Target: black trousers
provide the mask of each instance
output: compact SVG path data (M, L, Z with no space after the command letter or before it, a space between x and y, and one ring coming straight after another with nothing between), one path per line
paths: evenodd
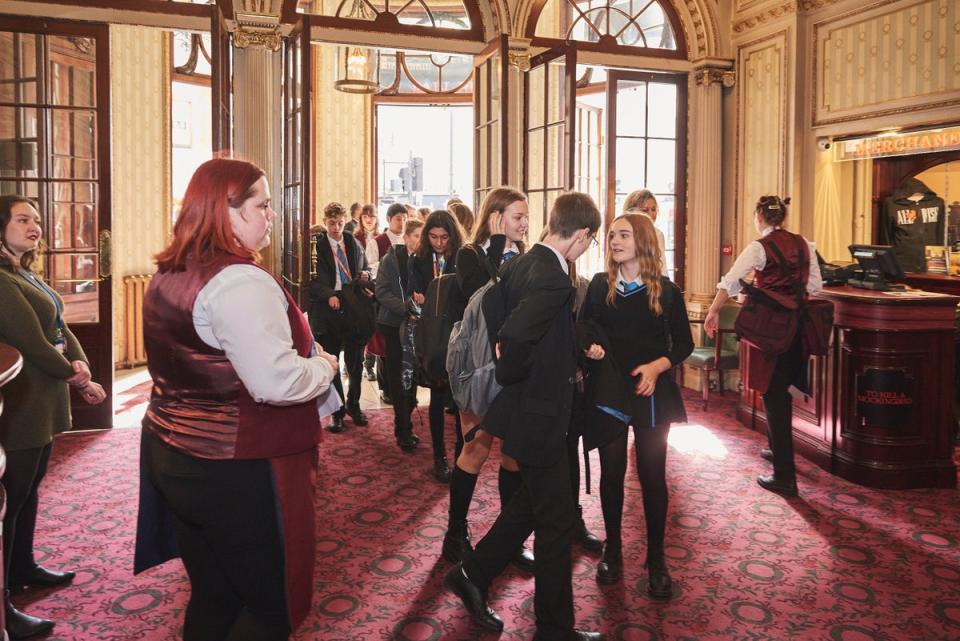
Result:
M668 492L665 474L668 428L634 428L636 466L641 486L647 537L648 558L653 555L662 555L663 551L668 503ZM624 499L624 484L627 465L628 430L624 430L622 436L604 445L599 451L601 465L600 486L601 505L604 519L608 547L615 548L622 545L621 530Z
M448 388L430 390L429 420L433 453L434 457L438 458L446 455L444 434L445 430L445 412L448 405L456 409L456 405ZM462 446L461 423L458 410L454 413L456 426L455 434L456 440L455 455L458 456Z
M347 408L354 411L359 409L359 402L363 377L363 356L364 346L352 341L345 340L338 336L329 333L318 336L317 340L325 351L338 357L342 350L349 381L348 395L344 396L343 385L339 375L334 378L334 386L344 400L344 407L337 411L334 416L343 417Z
M571 541L576 516L575 505L570 486L567 456L562 456L548 467L534 467L520 463L521 487L502 511L488 533L477 543L475 551L464 560L463 567L470 580L485 591L494 579L502 572L525 540L534 532L535 576L535 592L534 605L537 627L536 639L565 641L573 630L574 618L572 588Z
M279 641L287 639L291 633L286 595L285 560L279 510L269 460L209 460L192 457L168 447L145 430L141 442L147 472L172 513L177 542L191 585L191 596L186 610L183 641Z
M3 484L6 490L7 508L2 530L4 550L5 583L4 588L8 588L10 575L24 575L30 571L35 564L33 553L34 537L38 507L38 489L46 473L52 448L52 442L44 447L10 451L6 452L6 472L3 478Z
M385 335L386 356L384 357L387 391L391 398L395 421L395 436L399 437L410 433L412 429L411 414L415 405L415 398L416 390L415 386L410 390L404 390L402 379L402 346L400 340L399 328L378 323L378 329Z
M789 387L795 382L803 367L802 347L799 335L789 350L777 358L767 391L763 396L764 406L767 418L769 443L773 453L774 476L778 479L790 480L796 477L792 436L792 398L789 393Z

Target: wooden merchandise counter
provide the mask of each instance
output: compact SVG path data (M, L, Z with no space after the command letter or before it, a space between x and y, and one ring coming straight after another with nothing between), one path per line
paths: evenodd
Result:
M954 350L957 297L924 291L874 292L845 286L824 289L821 296L835 302L835 325L828 355L809 359L810 395L794 395L794 440L796 451L826 470L858 484L882 488L956 487L956 467L952 461L953 445ZM741 423L766 434L766 422L761 395L751 389L742 390L736 414ZM748 351L741 345L741 377L748 366Z

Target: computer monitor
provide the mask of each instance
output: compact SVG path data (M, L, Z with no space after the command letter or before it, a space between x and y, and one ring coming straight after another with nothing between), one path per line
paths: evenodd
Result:
M852 286L875 290L887 290L892 289L892 282L903 278L904 274L894 254L891 246L883 245L849 245L849 251L861 268L862 274L858 272L856 277L847 281Z

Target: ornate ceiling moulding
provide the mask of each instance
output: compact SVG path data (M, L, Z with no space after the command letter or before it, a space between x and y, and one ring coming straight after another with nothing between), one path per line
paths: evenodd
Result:
M531 59L530 49L531 39L510 37L508 41L508 63L521 71L528 71L530 68L530 57Z
M788 15L793 14L797 12L797 0L791 0L791 1L772 7L754 16L736 21L733 26L734 33L741 33ZM806 0L810 2L827 2L832 0Z
M284 32L282 28L281 19L284 14L290 14L289 10L285 12L285 6L291 0L234 0L228 3L220 1L226 5L224 13L228 30L233 33L235 46L239 48L258 47L274 51L279 50Z

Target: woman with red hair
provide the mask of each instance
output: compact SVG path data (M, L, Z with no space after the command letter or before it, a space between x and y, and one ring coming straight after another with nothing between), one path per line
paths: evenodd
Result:
M135 568L137 572L180 555L190 578L192 593L185 615L184 640L255 639L264 641L286 639L305 617L310 607L314 559L314 496L320 427L316 399L327 391L337 370L337 361L316 346L304 315L278 281L259 265L259 250L269 245L273 217L268 183L262 169L241 160L213 159L201 165L190 180L171 244L156 257L158 269L144 300L144 329L148 367L155 383L143 424L141 447L141 495Z

